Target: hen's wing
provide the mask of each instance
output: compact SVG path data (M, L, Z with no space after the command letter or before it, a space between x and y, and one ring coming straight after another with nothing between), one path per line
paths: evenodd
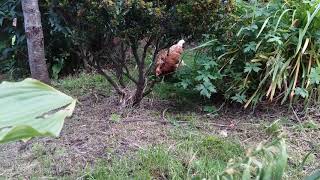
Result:
M166 62L166 60L168 53L168 49L163 49L159 51L156 57L156 75L158 76L162 74L162 70L161 69Z

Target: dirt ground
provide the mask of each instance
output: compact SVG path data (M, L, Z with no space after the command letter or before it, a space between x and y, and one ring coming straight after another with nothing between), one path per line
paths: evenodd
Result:
M120 111L116 108L114 98L92 94L79 98L79 102L72 118L67 119L60 138L38 138L25 143L21 142L17 142L0 146L0 178L16 179L19 177L25 179L30 179L33 177L75 177L80 179L86 171L90 171L91 168L98 159L109 159L111 153L121 155L152 146L160 144L169 144L175 142L168 134L173 127L172 123L162 123L172 117L176 117L177 121L182 127L187 125L186 121L192 120L193 127L202 132L219 136L227 136L231 138L236 139L244 146L251 146L260 142L266 138L267 134L263 131L264 125L268 125L273 121L280 119L285 119L284 130L288 137L289 150L290 156L289 163L294 166L311 150L318 148L314 153L314 158L312 162L304 168L306 172L310 172L320 167L320 159L319 146L320 142L319 129L305 129L298 131L295 124L300 123L308 118L297 113L297 117L286 109L280 109L276 107L272 107L259 109L252 113L237 107L223 107L221 111L218 115L208 115L201 113L197 107L177 107L174 102L159 100L146 99L139 109L122 111L121 118L117 117ZM313 120L319 122L318 113L316 109L313 112Z

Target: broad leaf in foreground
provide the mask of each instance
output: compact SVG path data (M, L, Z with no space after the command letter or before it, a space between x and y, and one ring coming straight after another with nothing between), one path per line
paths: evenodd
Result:
M37 80L31 79L27 79L20 82L3 82L0 86L0 143L4 143L17 140L26 139L38 136L59 136L61 130L63 126L65 118L71 116L74 110L76 104L76 100L53 88Z

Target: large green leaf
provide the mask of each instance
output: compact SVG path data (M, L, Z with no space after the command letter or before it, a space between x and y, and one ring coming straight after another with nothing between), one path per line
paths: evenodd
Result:
M37 80L31 79L27 79L20 82L3 82L0 86L0 143L23 139L27 139L38 136L59 136L61 130L63 126L65 118L72 115L76 104L76 100L53 88Z

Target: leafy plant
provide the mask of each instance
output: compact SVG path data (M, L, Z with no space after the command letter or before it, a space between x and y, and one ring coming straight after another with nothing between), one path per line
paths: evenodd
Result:
M20 82L4 82L0 84L0 143L4 143L17 140L24 139L24 140L38 136L58 136L63 126L65 118L72 115L77 101L71 97L64 94L47 85L42 83L39 81L31 79L27 79Z
M183 68L177 75L181 80L180 82L176 83L176 86L186 89L189 88L193 88L193 90L195 90L199 91L201 95L210 98L212 94L216 93L218 91L217 87L214 83L222 79L222 75L220 73L218 68L218 64L211 58L207 56L201 52L198 52L193 55L194 61L189 63L187 67ZM190 77L194 77L194 79L190 79Z
M109 120L116 123L120 121L121 119L121 115L113 113L113 115L112 113L109 119L111 119Z
M302 1L295 0L291 1L273 0L267 2L263 1L246 1L238 0L233 5L233 12L221 15L221 20L216 22L211 32L210 31L204 40L209 42L194 49L194 54L201 53L204 60L208 63L212 63L216 64L215 69L209 69L201 66L191 67L192 71L199 72L200 74L192 73L189 77L183 76L179 76L180 82L190 82L187 87L198 86L197 81L203 75L217 73L220 78L206 80L196 89L203 95L209 97L216 92L224 94L225 98L244 104L245 107L257 105L259 102L267 100L277 102L283 104L287 102L296 102L300 99L305 99L305 102L309 102L319 96L319 82L320 78L319 67L320 51L319 36L320 23L319 19L320 13L320 1ZM211 87L211 92L204 83L215 86L215 92ZM199 62L199 57L195 54L194 58L195 63Z
M275 139L273 142L258 145L255 149L249 149L246 154L246 157L238 160L231 160L228 166L225 171L216 177L216 179L241 179L248 180L253 178L256 179L281 179L284 177L285 169L286 169L288 156L284 139Z

